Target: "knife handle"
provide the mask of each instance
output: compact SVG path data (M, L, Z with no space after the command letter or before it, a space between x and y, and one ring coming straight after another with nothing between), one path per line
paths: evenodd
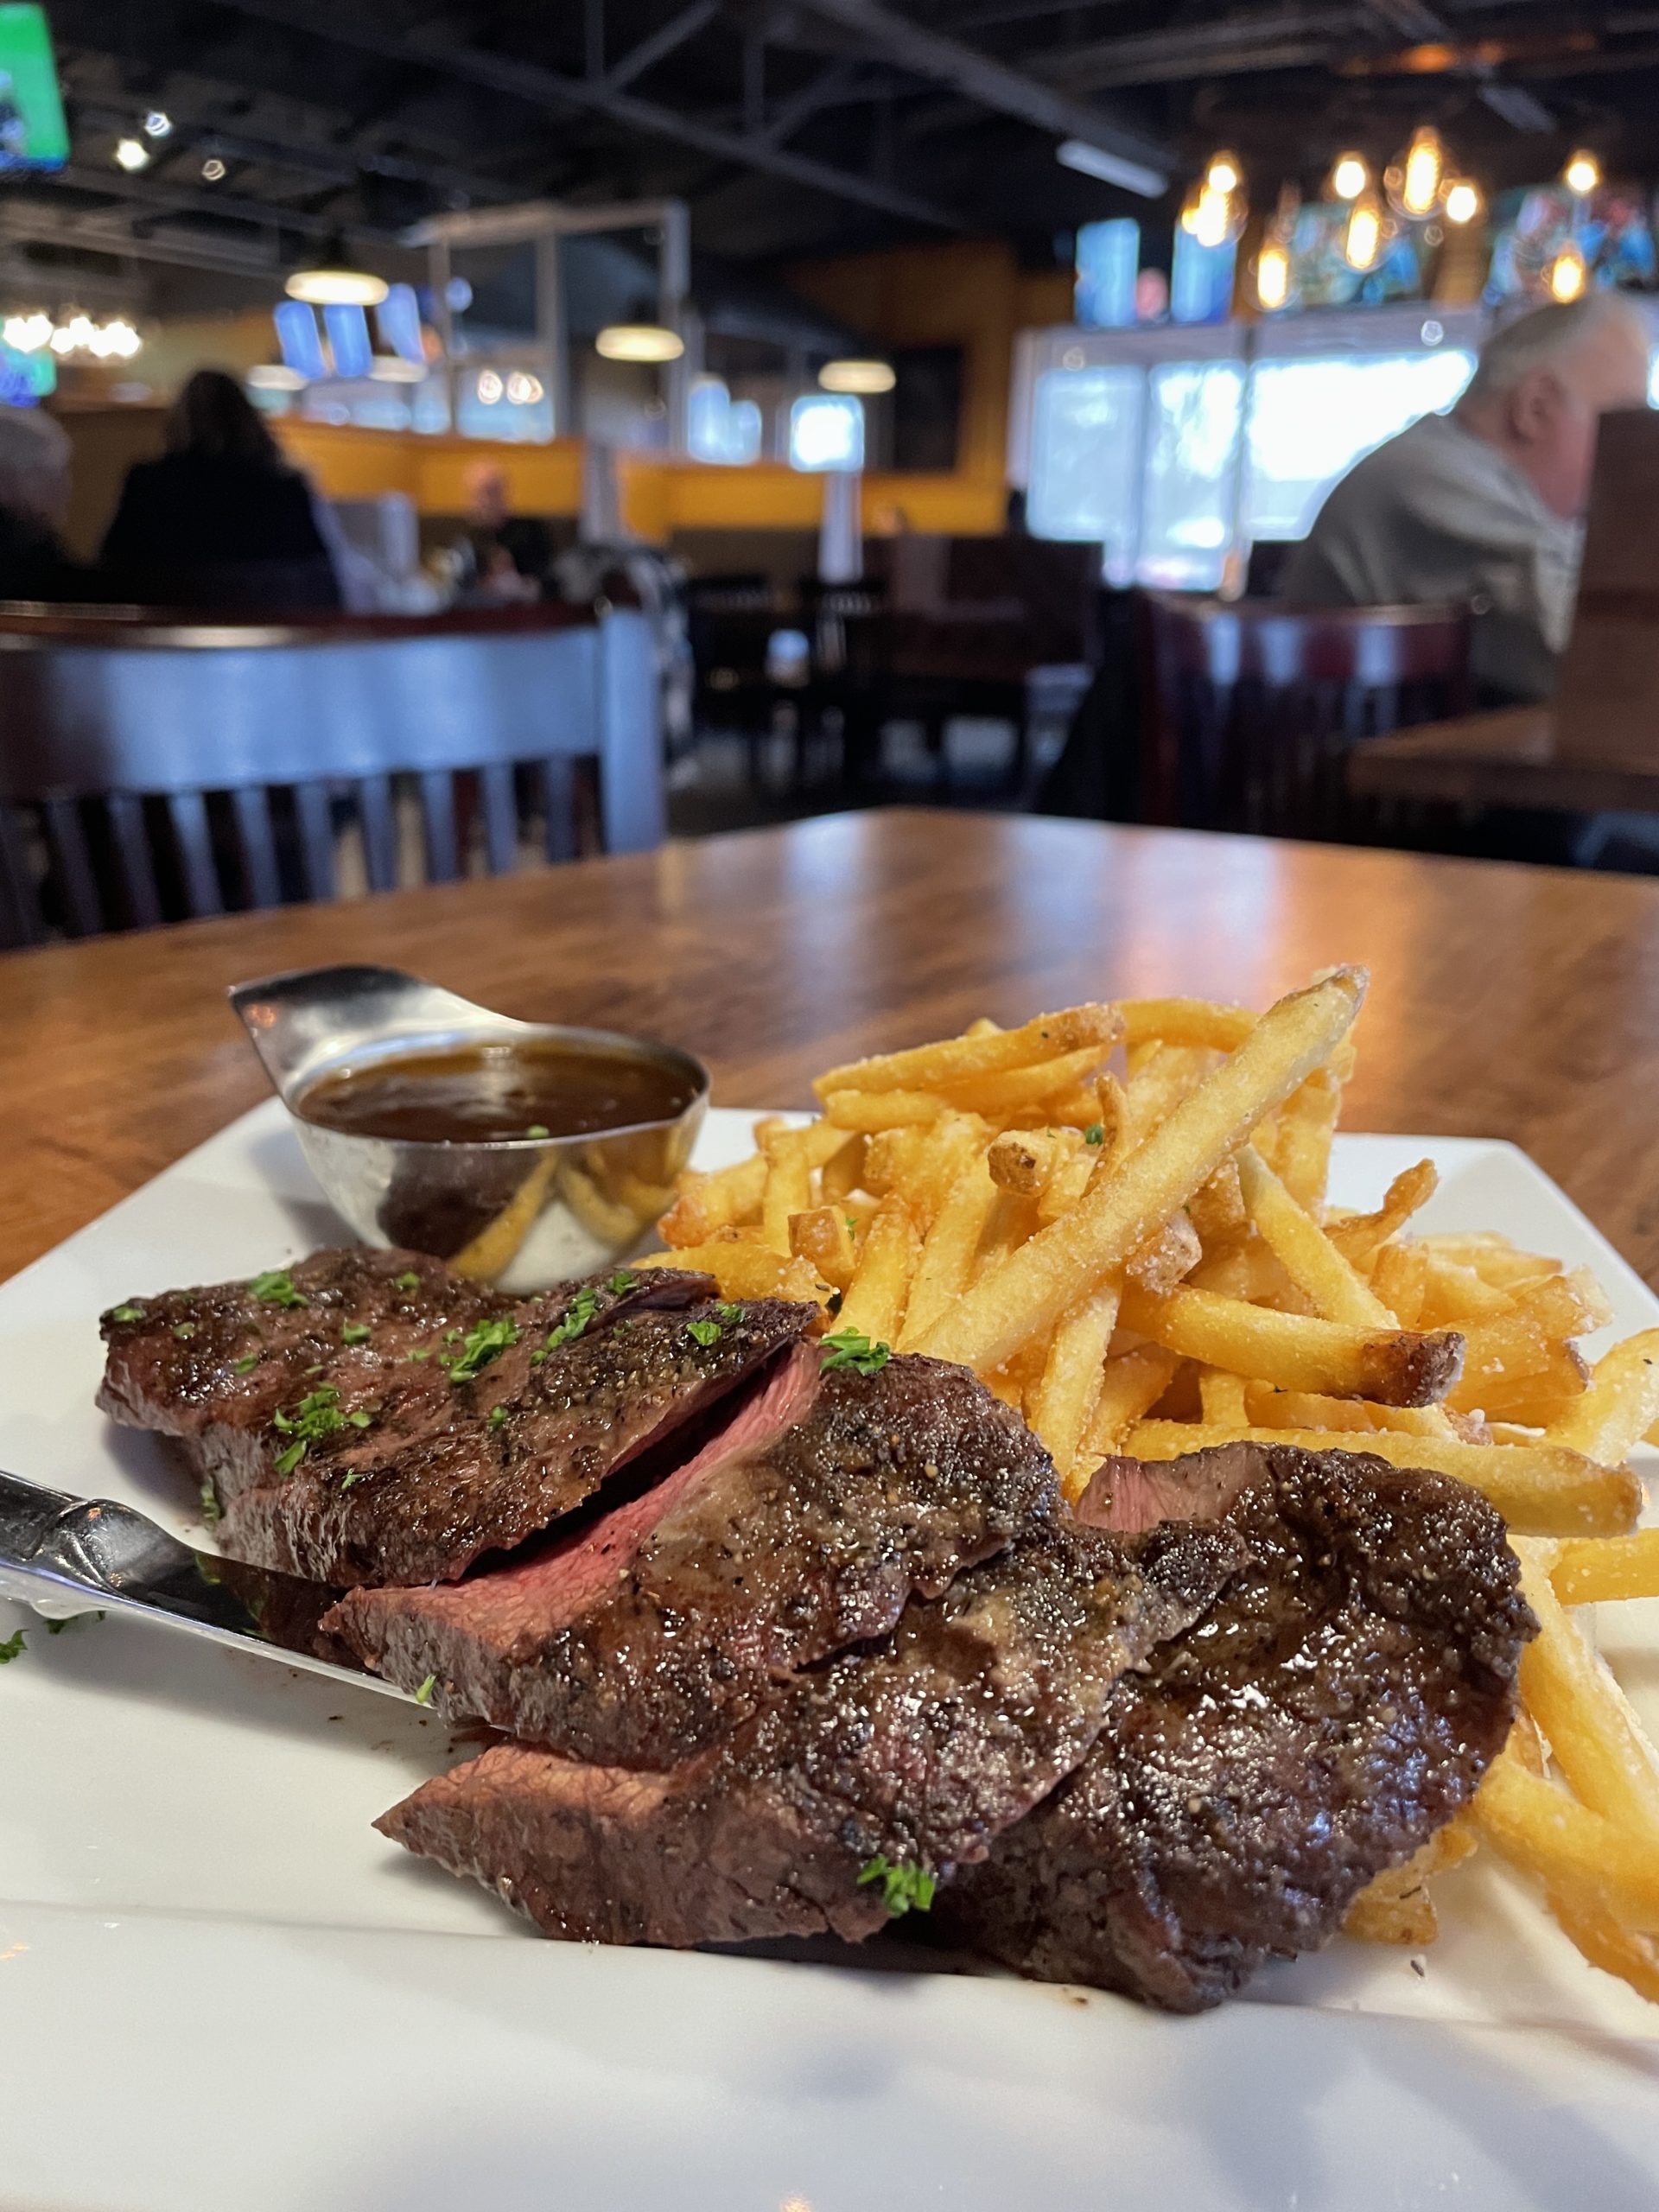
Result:
M29 1567L63 1515L84 1503L72 1495L34 1484L0 1471L0 1564L18 1567Z

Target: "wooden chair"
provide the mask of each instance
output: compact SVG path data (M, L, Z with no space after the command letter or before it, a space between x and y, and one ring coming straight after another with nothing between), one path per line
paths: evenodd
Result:
M549 607L420 618L340 617L247 626L159 618L139 610L0 609L0 941L15 944L337 894L342 834L355 830L368 889L391 889L400 880L399 828L416 812L419 872L433 882L467 874L475 843L490 874L517 866L531 819L550 861L575 856L581 777L596 775L597 842L608 852L645 849L661 842L664 821L660 721L649 632L638 611Z
M1397 728L1467 710L1470 611L1448 605L1317 609L1147 592L1141 598L1141 783L1143 818L1158 823L1344 841L1374 839L1383 827L1376 805L1348 791L1345 759L1353 747Z

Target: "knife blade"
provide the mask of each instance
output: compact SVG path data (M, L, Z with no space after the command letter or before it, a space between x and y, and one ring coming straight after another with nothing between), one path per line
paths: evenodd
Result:
M29 1605L49 1618L66 1618L96 1609L142 1616L233 1649L248 1650L380 1693L407 1699L407 1693L363 1669L344 1646L320 1634L319 1621L340 1592L302 1580L192 1548L131 1507L112 1500L85 1499L35 1484L0 1471L0 1595Z

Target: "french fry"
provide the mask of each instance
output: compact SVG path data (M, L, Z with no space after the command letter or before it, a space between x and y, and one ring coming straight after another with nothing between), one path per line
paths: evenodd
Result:
M952 1105L995 1118L1014 1116L1057 1099L1073 1089L1098 1065L1105 1047L1088 1046L1052 1059L987 1075L941 1081L940 1090ZM1093 1096L1084 1101L1083 1110L1092 1114Z
M823 1161L820 1176L820 1194L824 1204L833 1205L843 1200L861 1185L868 1141L860 1134L849 1136Z
M1332 1240L1358 1270L1368 1274L1381 1249L1428 1200L1438 1187L1438 1173L1432 1161L1423 1160L1395 1178L1389 1186L1382 1206L1374 1214L1352 1216L1330 1227Z
M1374 1331L1313 1317L1281 1313L1207 1292L1180 1287L1159 1299L1132 1285L1127 1286L1122 1308L1124 1325L1192 1358L1286 1389L1412 1407L1436 1403L1457 1373L1462 1342L1453 1332L1427 1336L1395 1330Z
M1257 1016L1249 1009L1191 998L1165 998L1122 1001L1118 1004L1126 1044L1133 1047L1150 1041L1231 1051L1244 1042L1255 1027Z
M921 1236L914 1213L904 1198L894 1192L882 1200L863 1239L851 1284L843 1295L838 1326L891 1344L899 1335L912 1279L920 1251Z
M1103 1372L1099 1394L1088 1428L1087 1453L1096 1460L1117 1449L1121 1441L1163 1396L1180 1364L1179 1357L1157 1345L1145 1344L1109 1357ZM1074 1488L1068 1483L1068 1496L1080 1495L1081 1482Z
M1309 1297L1319 1316L1370 1331L1393 1330L1399 1325L1394 1314L1249 1144L1240 1149L1236 1163L1241 1194L1250 1219L1293 1281Z
M1122 1125L1123 1149L1129 1153L1185 1099L1192 1094L1217 1065L1217 1055L1203 1049L1160 1045L1143 1048L1130 1057L1128 1081L1125 1091Z
M1300 1391L1277 1391L1267 1384L1251 1381L1244 1383L1247 1419L1259 1425L1275 1428L1338 1429L1361 1433L1384 1431L1457 1441L1440 1407L1404 1408Z
M1046 1128L1007 1132L993 1140L988 1151L988 1171L997 1187L1039 1198L1064 1162L1085 1159L1082 1135L1075 1130ZM1092 1157L1084 1161L1092 1169Z
M1540 1633L1521 1653L1520 1684L1528 1710L1548 1740L1554 1759L1579 1798L1587 1808L1643 1838L1659 1866L1659 1758L1611 1673L1580 1634L1556 1593L1550 1575L1555 1559L1554 1546L1516 1538L1525 1595L1539 1621Z
M791 1251L791 1217L807 1210L811 1204L810 1165L805 1132L786 1128L768 1132L762 1147L769 1169L761 1211L762 1240L770 1249L787 1257Z
M1324 1199L1328 1175L1330 1154L1341 1107L1343 1081L1331 1065L1311 1076L1281 1110L1274 1165L1281 1180L1294 1200L1307 1210L1318 1207Z
M1557 1597L1566 1605L1659 1596L1659 1529L1649 1529L1613 1539L1568 1539L1558 1543L1548 1575Z
M1203 1419L1205 1424L1224 1427L1242 1427L1247 1426L1249 1419L1246 1407L1246 1384L1243 1377L1220 1369L1206 1367L1199 1369L1198 1383Z
M1122 1036L1124 1024L1117 1009L1109 1004L1086 1004L1039 1016L1014 1030L992 1030L842 1065L824 1073L813 1086L825 1105L836 1092L938 1091L960 1083L1005 1073L1088 1050L1097 1058L1104 1058Z
M829 1287L822 1284L810 1266L802 1259L780 1255L763 1245L734 1240L713 1242L698 1247L676 1248L653 1254L638 1263L648 1267L669 1267L709 1274L715 1280L724 1298L734 1299L779 1298L798 1302L824 1304Z
M1080 1203L1101 1170L1099 1148L1090 1147L1084 1141L1076 1151L1062 1156L1036 1204L1038 1222L1042 1224L1061 1218Z
M824 1096L825 1118L841 1130L870 1134L932 1121L947 1109L945 1100L933 1093L906 1090L878 1091L835 1090Z
M999 1193L984 1153L973 1149L962 1166L923 1243L912 1287L899 1349L908 1349L937 1315L963 1292L971 1276L980 1245Z
M1480 1837L1510 1861L1541 1878L1571 1910L1587 1902L1593 1914L1613 1915L1642 1930L1659 1929L1659 1857L1646 1834L1632 1835L1617 1822L1576 1801L1567 1791L1529 1771L1511 1750L1505 1748L1489 1767L1467 1815Z
M1659 1417L1659 1330L1649 1330L1628 1338L1608 1351L1597 1364L1588 1385L1570 1411L1549 1429L1548 1441L1611 1465L1622 1461Z
M1365 980L1359 971L1345 971L1270 1008L1234 1054L1121 1165L1096 1182L1082 1202L984 1274L931 1330L918 1349L982 1370L1001 1363L1029 1337L1053 1330L1064 1311L1103 1283L1214 1171L1265 1115L1322 1061L1352 1024L1363 999Z
M841 1205L825 1205L798 1212L790 1217L788 1227L791 1253L813 1268L816 1277L834 1289L844 1290L852 1279L856 1256L855 1242L847 1215Z
M1387 1243L1376 1252L1370 1270L1370 1282L1380 1300L1404 1326L1420 1326L1426 1300L1429 1258L1415 1241L1400 1240ZM1333 1248L1344 1252L1343 1243L1334 1230L1330 1232Z
M1420 1241L1433 1255L1470 1268L1484 1283L1499 1289L1513 1288L1544 1277L1565 1272L1563 1262L1521 1250L1499 1231L1458 1235L1438 1233L1423 1236Z
M1220 1243L1239 1239L1249 1226L1236 1161L1224 1161L1188 1201L1187 1212L1206 1252Z
M765 1193L768 1169L764 1154L758 1153L734 1166L707 1173L690 1171L682 1177L678 1198L659 1223L659 1233L671 1246L693 1246L709 1243L722 1229L758 1220Z
M1128 1280L1152 1295L1161 1296L1174 1289L1200 1261L1203 1252L1197 1233L1184 1210L1179 1210L1134 1254L1126 1270Z
M1344 1919L1343 1932L1352 1940L1419 1948L1435 1941L1439 1919L1427 1885L1431 1878L1466 1859L1477 1847L1473 1837L1458 1825L1442 1826L1405 1864L1384 1871L1360 1892Z
M1623 1928L1611 1912L1573 1900L1556 1890L1548 1891L1548 1905L1566 1933L1592 1964L1625 1981L1647 2000L1659 2002L1659 1951L1652 1936Z
M1239 1440L1295 1445L1310 1451L1364 1451L1401 1466L1436 1471L1468 1484L1486 1496L1516 1534L1550 1537L1560 1535L1621 1535L1634 1529L1642 1502L1642 1486L1628 1470L1602 1468L1576 1454L1544 1446L1476 1446L1380 1430L1363 1434L1330 1430L1212 1429L1175 1421L1141 1419L1122 1438L1122 1448L1148 1459L1172 1458L1217 1443Z
M1419 1325L1452 1326L1465 1330L1498 1319L1513 1311L1512 1300L1505 1291L1485 1280L1475 1268L1433 1249L1427 1240L1420 1240L1415 1248L1419 1263L1416 1320ZM1377 1287L1375 1270L1372 1285Z
M1083 1440L1102 1388L1105 1358L1116 1325L1118 1287L1110 1282L1084 1300L1063 1319L1054 1335L1032 1399L1030 1425L1050 1452L1064 1482L1069 1483L1076 1472Z

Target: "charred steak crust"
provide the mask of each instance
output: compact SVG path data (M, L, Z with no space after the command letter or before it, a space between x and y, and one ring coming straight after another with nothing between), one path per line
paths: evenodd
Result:
M1209 1601L1241 1556L1235 1537L1198 1529L1134 1549L1096 1533L1039 1519L1003 1554L963 1573L939 1600L912 1600L887 1643L793 1679L721 1746L664 1774L587 1766L518 1745L502 1745L424 1786L377 1823L385 1834L495 1889L556 1937L675 1945L830 1933L856 1942L887 1919L880 1891L857 1879L874 1856L924 1866L942 1878L978 1858L1084 1756L1122 1673Z
M330 1253L296 1266L288 1278L303 1305L268 1305L246 1283L148 1301L138 1320L105 1317L111 1352L100 1402L118 1419L171 1433L224 1503L220 1541L233 1557L345 1587L378 1580L422 1582L457 1578L484 1553L516 1547L584 1502L611 1473L668 1434L817 1323L817 1309L772 1300L730 1308L712 1297L708 1278L671 1270L623 1272L517 1303L473 1289L435 1264L402 1254ZM289 1421L309 1396L327 1402L321 1429L296 1459ZM480 1329L500 1332L473 1373L454 1379L442 1363L463 1354Z
M442 1710L472 1715L575 1759L608 1765L669 1767L707 1747L760 1700L770 1681L892 1630L911 1595L938 1596L961 1571L1001 1550L1033 1516L1052 1513L1058 1491L1051 1460L1033 1435L967 1370L918 1357L894 1357L873 1377L840 1370L818 1376L815 1346L793 1355L812 1371L768 1390L778 1404L760 1433L744 1412L734 1418L729 1458L717 1439L702 1460L537 1557L447 1587L353 1592L328 1621L365 1662L410 1689L436 1675Z
M1102 1733L1079 1770L939 1901L942 1930L1033 1976L1120 1989L1172 2010L1195 2011L1234 1993L1268 1956L1316 1949L1331 1938L1357 1892L1376 1873L1406 1859L1465 1803L1510 1731L1518 1654L1535 1630L1499 1517L1476 1491L1437 1475L1400 1470L1372 1456L1249 1446L1253 1477L1223 1515L1250 1555L1199 1623L1153 1653L1148 1669L1115 1686ZM1196 1496L1237 1470L1193 1467Z

